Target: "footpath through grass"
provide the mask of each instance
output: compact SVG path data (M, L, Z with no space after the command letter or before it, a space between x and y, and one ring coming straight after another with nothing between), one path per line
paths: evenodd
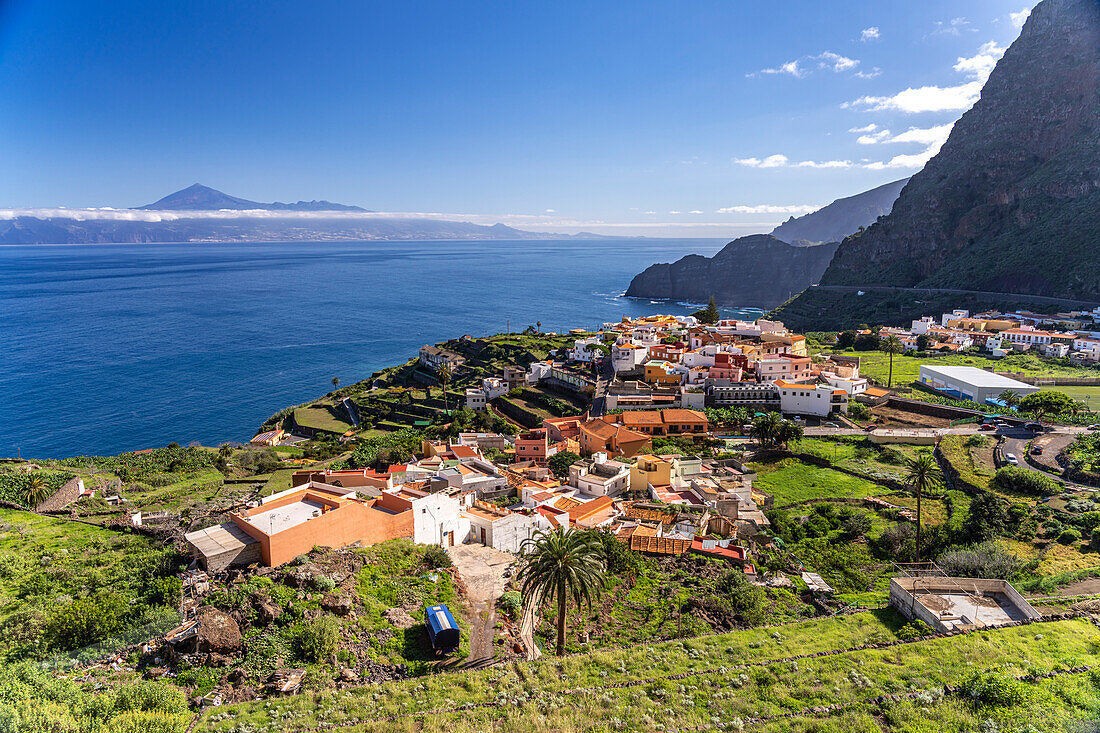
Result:
M997 704L942 694L943 685L958 685L977 671L996 669L1012 676L1048 673L1079 665L1100 665L1095 626L1079 619L984 631L956 637L930 638L887 648L842 651L854 646L892 640L900 619L885 611L620 650L569 657L346 690L305 693L294 698L236 705L208 712L195 729L226 732L311 730L524 731L739 729L745 720L794 713L796 718L747 725L751 730L883 730L874 724L876 717L886 721L888 730L925 731L980 729L990 719L1003 731L1022 730L1021 722L1040 720L1040 730L1065 730L1071 721L1089 717L1100 703L1096 685L1089 674L1068 674L1038 683L1010 683L1015 695ZM881 695L923 692L918 700L880 703ZM815 707L846 705L837 717L820 716ZM795 660L791 657L821 651L838 653Z

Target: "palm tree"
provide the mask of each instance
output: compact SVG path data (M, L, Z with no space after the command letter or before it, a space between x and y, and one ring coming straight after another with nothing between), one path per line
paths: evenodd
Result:
M557 637L556 654L561 657L565 652L565 628L567 607L570 597L578 607L583 603L591 607L592 601L601 591L606 570L602 557L602 541L595 531L588 530L558 528L541 532L523 542L521 549L526 561L517 576L526 603L540 604L545 601L557 602Z
M803 428L787 420L783 420L775 427L772 438L780 448L786 449L790 442L801 440L804 434Z
M1005 404L1008 409L1015 410L1019 404L1021 399L1018 393L1010 389L1006 389L998 395L998 399Z
M538 333L541 334L541 321L536 321L536 326L538 330Z
M338 389L340 383L340 379L337 377L333 377L331 381L334 389Z
M755 438L760 441L761 445L771 445L776 442L776 436L783 419L779 413L769 412L764 415L758 417L753 421L750 436Z
M28 476L24 484L22 490L22 497L26 506L32 509L40 504L52 495L53 491L44 479L40 476L36 475Z
M892 388L892 382L893 360L895 354L899 354L904 351L904 347L899 338L893 334L881 340L879 349L889 355L889 365L888 388Z
M442 386L445 412L448 412L447 390L448 384L453 376L451 366L445 362L437 369L437 374Z
M931 452L922 451L914 458L907 460L907 471L904 483L915 490L917 499L916 548L916 562L920 562L921 512L921 501L922 495L925 491L942 485L942 475L936 461Z
M218 451L219 456L224 459L228 459L232 455L233 451L233 446L228 443L223 443L225 444L220 445Z

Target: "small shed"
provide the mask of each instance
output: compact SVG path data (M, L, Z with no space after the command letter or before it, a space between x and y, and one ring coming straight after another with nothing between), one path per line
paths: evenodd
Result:
M460 639L460 630L454 618L445 604L425 607L425 621L432 645L438 655L452 652L459 647Z

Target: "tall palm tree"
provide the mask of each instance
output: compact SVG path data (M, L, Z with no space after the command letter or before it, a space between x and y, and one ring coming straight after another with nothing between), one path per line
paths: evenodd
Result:
M772 436L775 443L781 448L786 449L789 443L801 440L805 432L802 427L788 420L782 420L775 428Z
M1010 389L1006 389L998 395L998 399L1009 409L1015 410L1019 404L1021 399L1018 393Z
M448 363L444 363L437 369L437 374L442 386L445 412L449 412L448 408L447 393L448 385L453 375L451 367Z
M340 380L339 377L333 377L331 381L333 386L334 390L338 388L340 384Z
M597 533L591 530L566 529L560 528L541 532L523 542L521 549L526 561L517 576L526 603L557 602L557 637L556 654L561 657L565 652L565 629L567 607L570 597L578 608L583 603L591 607L592 601L601 591L606 570L602 556L602 542Z
M52 495L53 491L47 483L41 476L35 475L28 476L22 487L22 497L26 506L32 509L36 507Z
M784 421L781 415L775 412L769 412L753 420L750 436L758 439L762 445L773 445L776 441L777 432Z
M899 338L893 334L881 340L879 349L889 355L889 365L888 388L892 388L892 382L893 360L895 354L903 353L904 347Z
M917 500L916 547L916 562L920 562L921 514L921 500L923 492L942 485L942 475L935 459L930 451L922 451L914 458L908 459L905 483L916 491Z

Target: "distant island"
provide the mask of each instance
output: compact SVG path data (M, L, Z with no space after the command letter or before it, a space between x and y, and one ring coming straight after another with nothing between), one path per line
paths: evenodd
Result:
M44 244L293 241L496 240L595 239L603 236L585 232L572 235L521 230L499 223L489 226L464 221L375 212L358 206L316 200L293 203L263 203L240 198L197 183L149 204L129 209L50 209L47 214L37 210L0 220L0 244Z

